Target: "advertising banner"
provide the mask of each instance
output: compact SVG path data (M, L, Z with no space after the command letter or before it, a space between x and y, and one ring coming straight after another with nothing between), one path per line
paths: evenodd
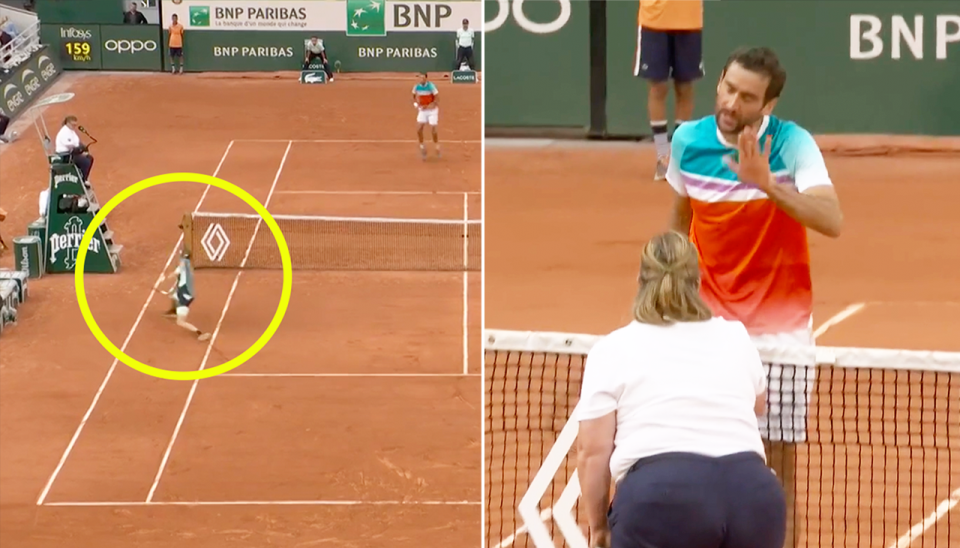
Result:
M42 23L40 27L41 41L51 47L51 53L55 55L60 67L64 69L97 70L101 69L101 42L99 25L61 24L48 24Z
M162 70L163 60L163 50L160 26L148 25L95 25L41 24L41 39L55 50L59 64L65 69L92 70L133 70L156 71Z
M455 32L465 17L477 31L483 27L480 18L480 1L474 0L422 1L366 0L162 0L163 28L168 29L174 13L186 31L229 31L311 31L342 32L349 36L384 36L398 32Z
M725 0L704 3L703 65L707 76L696 84L696 116L712 114L719 76L728 55L742 45L765 45L776 51L788 74L787 85L774 113L801 123L808 129L820 133L922 134L952 136L960 134L960 10L955 0L894 0L879 2L848 0L818 2L815 10L805 2L758 2L754 0ZM650 133L646 104L647 83L633 76L637 2L607 2L607 121L610 134L633 135ZM784 32L783 21L803 32ZM745 26L740 23L746 19L757 23Z
M23 112L33 100L39 97L55 80L61 71L54 58L50 54L47 47L43 47L27 61L19 65L10 78L4 80L0 88L0 112L12 118Z
M163 49L161 45L161 32L159 26L147 25L101 25L100 31L102 62L102 70L142 70L157 71L162 70L162 63Z
M284 31L267 32L257 31L228 31L185 32L184 41L184 57L186 71L300 71L305 55L304 44L311 33ZM389 71L393 72L440 71L453 71L456 59L456 48L453 33L398 33L382 37L351 37L336 33L332 34L318 33L323 40L329 61L343 72L366 72ZM475 51L482 47L478 39Z

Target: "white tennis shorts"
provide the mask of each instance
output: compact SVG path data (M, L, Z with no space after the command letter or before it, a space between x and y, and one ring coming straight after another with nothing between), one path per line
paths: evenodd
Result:
M418 111L417 119L417 123L422 124L428 124L432 126L438 126L439 108L433 108L431 109L423 109Z

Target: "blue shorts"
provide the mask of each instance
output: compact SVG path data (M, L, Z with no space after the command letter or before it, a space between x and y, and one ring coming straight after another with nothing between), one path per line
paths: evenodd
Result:
M176 293L176 302L178 307L189 307L192 303L195 298L187 293L186 289L178 286Z
M702 61L702 31L698 30L673 31L638 28L637 49L634 71L634 75L656 82L664 82L671 79L677 82L692 82L705 76Z
M786 498L779 481L760 456L752 451L716 458L686 453L668 453L642 459L636 463L619 483L608 516L611 535L611 548L637 548L646 547L669 548L783 548L786 534Z

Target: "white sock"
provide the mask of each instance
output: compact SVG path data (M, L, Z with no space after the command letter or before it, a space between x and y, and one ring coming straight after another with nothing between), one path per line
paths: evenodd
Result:
M670 147L667 130L668 126L666 121L653 121L650 123L654 139L656 151L658 157L665 157L669 155Z

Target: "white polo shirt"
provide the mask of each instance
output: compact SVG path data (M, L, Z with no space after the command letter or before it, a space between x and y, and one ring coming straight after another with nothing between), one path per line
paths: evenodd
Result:
M766 378L759 354L741 322L713 318L703 322L683 322L664 327L632 322L601 339L591 348L586 361L580 401L574 418L581 421L598 418L615 411L617 418L615 445L610 464L612 476L617 482L638 459L668 452L686 452L715 457L752 450L766 458L754 408L757 396L766 390Z
M458 46L464 48L473 47L474 43L474 31L469 28L465 30L461 26L457 31L457 42Z
M55 151L59 154L67 153L74 148L80 145L80 139L77 133L68 126L63 124L56 137L55 144Z

